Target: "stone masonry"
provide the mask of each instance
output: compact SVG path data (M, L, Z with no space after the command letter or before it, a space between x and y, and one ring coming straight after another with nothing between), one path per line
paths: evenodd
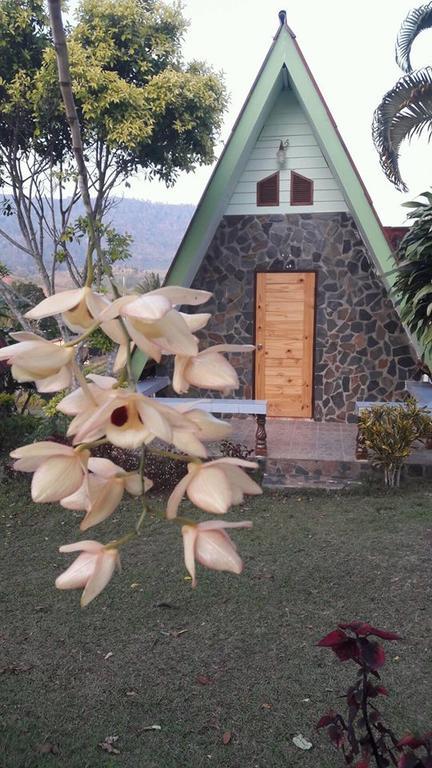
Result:
M213 291L214 297L208 305L196 309L211 312L212 317L206 329L199 333L203 347L225 342L247 344L254 342L255 304L255 272L260 271L302 271L315 270L317 275L317 289L314 376L314 418L319 421L354 421L355 402L361 400L391 400L399 398L407 379L416 378L415 355L390 299L376 274L364 243L352 217L346 213L224 216L192 285L197 288ZM241 386L235 396L253 398L253 355L231 355L231 360L238 370Z

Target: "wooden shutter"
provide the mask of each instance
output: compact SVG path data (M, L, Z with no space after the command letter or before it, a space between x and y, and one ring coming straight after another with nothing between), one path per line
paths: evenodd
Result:
M312 180L293 171L291 174L291 189L290 202L292 206L299 205L313 205L313 196L314 184Z
M261 180L257 184L257 206L279 206L279 171Z

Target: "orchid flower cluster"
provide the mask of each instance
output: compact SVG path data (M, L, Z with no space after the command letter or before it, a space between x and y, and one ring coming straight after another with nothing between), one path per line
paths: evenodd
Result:
M157 516L180 525L183 539L185 564L192 580L192 586L196 585L196 562L210 569L241 573L244 564L226 530L232 528L251 528L251 521L227 522L220 519L197 522L177 514L184 495L199 509L214 515L224 515L231 506L242 502L245 494L261 494L261 489L244 470L257 468L256 463L234 458L208 459L206 442L223 440L231 432L229 424L182 400L173 408L140 393L134 375L131 352L136 347L158 363L164 355L174 355L173 389L179 395L187 393L191 386L213 389L226 394L239 386L236 371L222 353L251 351L253 346L224 344L199 351L196 333L208 323L210 315L205 313L187 314L178 311L177 306L204 304L211 296L209 292L179 287L164 287L143 295L114 296L112 301L87 286L81 289L65 291L46 298L26 314L31 321L60 315L65 326L74 334L71 340L49 341L35 333L21 332L11 334L17 343L0 350L0 360L8 361L17 382L34 382L38 391L46 394L73 388L56 406L59 411L71 418L67 435L71 444L43 441L14 449L15 470L33 473L31 492L33 501L39 503L58 502L67 509L83 511L80 530L86 531L111 516L126 493L141 497L141 513L134 530L105 544L92 540L83 540L60 547L60 553L79 552L77 558L55 581L59 589L84 588L80 605L85 606L103 590L120 564L119 549L139 534L147 518ZM149 453L187 462L188 473L175 487L163 512L154 510L146 495L153 484L145 476L146 457ZM118 347L114 365L115 376L85 375L77 361L77 348L99 327ZM127 472L109 460L91 455L92 448L104 443L141 452L139 471ZM168 445L167 450L152 446L156 439Z

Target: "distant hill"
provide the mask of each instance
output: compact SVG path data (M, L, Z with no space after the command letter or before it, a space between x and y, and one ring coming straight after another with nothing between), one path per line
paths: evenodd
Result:
M123 264L127 267L141 272L148 271L159 271L163 272L167 270L190 221L194 211L194 205L176 205L150 202L134 199L118 198L107 218L120 233L129 233L133 238L132 250L133 258ZM13 274L24 277L36 273L33 260L0 236L0 261L7 265ZM17 240L22 241L15 216L0 217L0 227ZM85 244L79 245L73 244L72 251L79 262L84 260ZM83 214L83 209L77 205L75 217Z

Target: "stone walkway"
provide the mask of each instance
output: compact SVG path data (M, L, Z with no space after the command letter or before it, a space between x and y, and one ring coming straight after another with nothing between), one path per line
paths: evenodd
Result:
M267 429L268 458L310 459L317 460L321 459L335 461L355 461L355 443L357 428L355 424L326 422L322 423L306 420L273 418L267 420L266 431ZM253 416L243 419L232 418L233 433L230 439L233 443L242 443L253 449L255 443L255 437L256 425Z
M372 469L368 462L355 460L355 451L357 426L353 424L328 422L322 423L307 420L289 419L267 419L267 437L268 451L267 456L261 463L264 485L276 488L289 487L310 487L332 489L347 487L369 477ZM412 452L406 463L405 474L417 477L432 477L432 450L426 450L422 444ZM243 444L252 450L255 446L255 437L256 425L254 417L232 419L233 432L230 441Z

